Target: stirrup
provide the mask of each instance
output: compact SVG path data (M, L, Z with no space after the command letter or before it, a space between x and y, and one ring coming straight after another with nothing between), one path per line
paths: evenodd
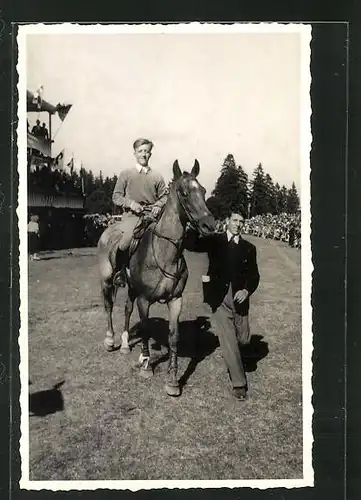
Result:
M115 286L124 288L127 284L127 278L125 266L124 267L115 273L113 280L113 285Z

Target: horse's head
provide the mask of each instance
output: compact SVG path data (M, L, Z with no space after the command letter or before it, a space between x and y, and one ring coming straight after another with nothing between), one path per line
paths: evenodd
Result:
M173 163L174 184L174 188L178 199L181 218L184 223L188 222L204 236L208 235L215 231L216 225L215 220L206 205L205 200L205 189L200 184L197 179L200 169L199 162L195 160L194 165L190 173L181 171L177 160Z

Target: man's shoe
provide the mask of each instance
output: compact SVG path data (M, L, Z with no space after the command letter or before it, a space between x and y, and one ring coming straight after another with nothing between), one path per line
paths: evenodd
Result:
M247 396L247 391L246 387L234 387L232 391L233 394L235 398L241 401L245 401Z

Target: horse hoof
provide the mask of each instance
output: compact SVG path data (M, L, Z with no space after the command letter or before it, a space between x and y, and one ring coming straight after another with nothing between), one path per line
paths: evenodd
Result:
M166 383L165 388L166 392L169 396L176 397L180 396L180 392L181 393L179 385L178 386L174 386L167 384Z
M120 350L121 354L129 354L131 351L129 347L121 347Z
M107 352L112 352L116 349L115 348L114 344L109 344L105 339L104 343L105 349L106 347Z
M150 368L146 369L140 369L139 374L142 378L148 379L153 377L153 370Z

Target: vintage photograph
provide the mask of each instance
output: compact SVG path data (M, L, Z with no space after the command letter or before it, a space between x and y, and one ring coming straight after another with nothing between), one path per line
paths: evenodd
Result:
M21 388L21 488L60 490L110 488L119 489L252 487L256 488L312 486L312 341L310 211L310 150L311 146L310 61L311 25L302 24L192 24L136 25L27 24L18 26L18 141L21 326L19 335Z

